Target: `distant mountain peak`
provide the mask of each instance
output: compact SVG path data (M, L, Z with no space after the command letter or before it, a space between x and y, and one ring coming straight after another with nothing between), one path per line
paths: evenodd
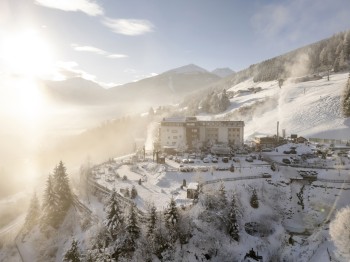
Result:
M175 73L179 74L194 73L209 73L208 71L194 64L190 64L177 68L173 69L166 72L164 73Z
M212 73L222 78L230 75L236 72L234 72L234 71L227 67L223 68L218 68L212 71L211 73Z

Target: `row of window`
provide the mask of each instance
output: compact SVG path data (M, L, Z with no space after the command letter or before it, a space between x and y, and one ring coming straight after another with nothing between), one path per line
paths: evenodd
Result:
M173 136L173 139L182 138L181 134L180 136ZM170 135L169 137L168 135L168 139L171 139Z
M228 128L228 131L229 133L234 132L240 132L240 128ZM218 128L206 128L205 131L208 132L218 132ZM168 129L165 131L173 133L178 133L179 131L180 130L172 129ZM189 130L192 132L196 132L200 131L196 128L194 128Z

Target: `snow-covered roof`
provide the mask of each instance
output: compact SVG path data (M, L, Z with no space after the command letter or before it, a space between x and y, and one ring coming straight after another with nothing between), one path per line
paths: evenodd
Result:
M188 184L187 189L193 189L197 190L198 188L198 183L196 182L192 182Z

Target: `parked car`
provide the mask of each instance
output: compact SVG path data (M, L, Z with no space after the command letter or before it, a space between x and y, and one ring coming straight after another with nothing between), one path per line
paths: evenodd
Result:
M251 157L247 157L244 159L248 162L253 162L253 158Z
M189 159L195 159L196 157L196 155L194 154L190 154L189 157Z
M222 162L227 163L228 163L229 159L228 157L223 157L222 160Z
M180 162L184 163L188 163L188 159L182 159L182 161Z
M254 160L258 159L257 158L256 155L250 155L250 157Z
M286 158L282 159L282 162L286 164L291 164L291 163L290 159Z
M188 159L188 163L194 163L194 159L190 158Z
M203 163L209 163L210 161L210 159L208 158L203 158Z
M218 163L218 159L216 158L212 158L211 162L212 160L212 163Z

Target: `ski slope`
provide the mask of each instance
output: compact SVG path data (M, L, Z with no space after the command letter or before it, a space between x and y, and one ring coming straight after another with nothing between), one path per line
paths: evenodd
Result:
M236 85L227 90L229 92L235 92L236 95L230 99L231 103L231 107L225 112L216 116L216 118L222 118L238 111L240 107L254 104L259 101L263 101L270 98L270 102L263 106L257 108L253 117L249 118L242 116L242 119L231 119L233 120L245 120L245 139L249 139L258 134L276 134L276 124L279 120L280 128L280 134L282 134L281 130L285 128L287 136L294 133L307 138L314 137L318 138L341 139L350 139L350 119L343 118L341 111L341 95L348 79L348 73L334 74L330 76L330 81L325 77L319 80L296 83L294 79L287 79L280 89L277 81L263 82L254 83L252 79L247 80ZM259 92L249 92L248 88L253 88L261 87L263 89Z

